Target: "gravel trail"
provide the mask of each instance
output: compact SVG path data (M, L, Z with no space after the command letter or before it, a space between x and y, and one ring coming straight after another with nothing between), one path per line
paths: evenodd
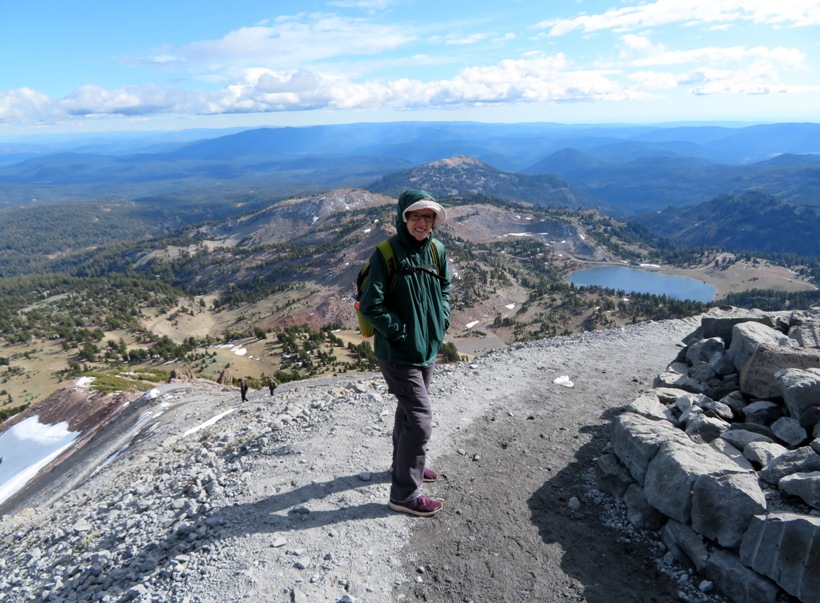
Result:
M609 442L609 416L631 401L676 357L681 339L698 327L698 318L649 323L507 347L484 354L473 361L437 367L433 383L434 429L427 463L442 474L439 482L425 486L427 494L444 500L446 508L432 519L416 518L390 511L386 506L389 483L388 469L394 402L378 374L326 378L283 384L271 398L266 391L251 391L248 403L240 403L238 390L204 382L171 386L152 402L152 415L117 457L56 503L6 516L0 524L0 601L145 601L169 603L395 601L586 601L593 602L706 600L680 569L662 567L660 546L626 526L616 502L595 491L593 462Z

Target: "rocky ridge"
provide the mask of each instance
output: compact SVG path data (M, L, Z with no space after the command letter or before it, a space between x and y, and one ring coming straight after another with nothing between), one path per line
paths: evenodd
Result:
M717 601L721 598L702 591L693 571L667 558L667 548L648 531L637 531L625 515L627 507L596 487L593 466L606 442L597 435L609 433L608 417L646 390L698 323L691 319L650 323L494 350L466 363L438 367L433 387L435 428L429 458L443 476L429 491L445 500L445 511L432 520L419 520L387 510L389 441L394 405L378 375L326 378L282 385L271 398L267 391L251 392L249 403L240 403L237 388L199 381L170 383L140 401L138 417L117 422L129 438L107 436L107 453L92 471L76 453L48 474L86 471L89 477L61 492L39 487L16 497L0 524L0 599L12 601L99 602L349 601L428 600L576 600Z
M94 470L76 453L37 480L51 482L57 474L87 473L87 478L63 492L41 487L27 489L4 505L0 533L0 598L10 601L138 601L142 602L309 601L368 601L407 600L442 572L457 600L509 600L511 586L495 578L481 579L481 571L500 571L516 582L533 581L539 592L587 593L587 600L597 601L597 591L625 596L651 588L683 593L686 601L711 601L689 582L687 570L641 582L638 568L613 568L611 584L600 570L588 578L589 560L557 554L559 543L535 532L525 497L545 487L543 480L577 466L586 474L593 465L578 451L596 445L588 428L605 429L605 414L648 386L696 323L688 320L650 323L494 350L471 362L439 367L434 381L435 429L429 457L445 478L430 490L447 501L442 517L426 522L388 511L386 504L390 432L394 405L378 375L318 379L281 385L272 398L267 391L251 393L249 402L241 405L237 389L208 382L172 383L130 405L138 411L119 424L122 437L107 437L108 447L97 450ZM589 542L606 547L624 546L597 517L606 507L587 480L572 480L573 497L562 486L556 508L576 519L573 529L584 530ZM464 552L469 543L497 542L500 547L519 529L538 569L521 564L512 548L485 565L479 553L448 555L445 546L415 543L429 531ZM509 429L523 438L516 445L499 448L488 427ZM527 450L546 471L522 465L517 450ZM460 498L451 486L470 488L480 483L483 494ZM436 561L425 560L425 575L415 560L421 551L435 551ZM503 516L483 500L505 500ZM560 531L573 523L561 518L547 524ZM477 562L462 581L460 563ZM611 371L613 357L629 369ZM495 463L510 462L509 469L499 473ZM634 550L624 565L640 558ZM576 533L563 545L572 549Z
M820 584L816 570L820 565L820 338L820 315L807 312L762 312L754 310L716 309L703 316L701 326L683 341L687 344L666 370L655 379L654 388L638 397L614 420L611 454L601 456L596 466L602 490L624 498L630 521L640 529L659 530L671 556L691 567L737 603L762 603L776 600L784 591L806 603L820 602Z

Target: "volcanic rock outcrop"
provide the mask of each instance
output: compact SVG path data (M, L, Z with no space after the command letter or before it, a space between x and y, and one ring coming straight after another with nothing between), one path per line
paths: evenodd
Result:
M702 318L700 327L686 339L678 357L655 379L654 388L638 397L614 419L610 452L599 459L596 468L601 489L624 499L630 522L638 528L657 530L673 555L713 583L726 596L739 603L775 602L782 590L806 603L820 603L820 450L820 317L814 312L767 312L727 308L712 310Z

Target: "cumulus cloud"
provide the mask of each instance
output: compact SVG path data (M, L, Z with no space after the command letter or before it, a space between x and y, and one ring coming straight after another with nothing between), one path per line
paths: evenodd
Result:
M722 26L739 21L752 22L756 24L783 27L806 27L820 24L820 5L814 0L790 0L786 2L773 2L769 0L658 0L648 3L609 10L598 14L585 14L570 18L545 20L537 24L538 28L545 29L553 36L564 35L577 30L587 33L604 30L622 31L648 28L673 24Z
M562 53L555 56L503 61L496 65L464 68L451 79L426 82L408 78L358 83L345 79L328 78L309 70L274 70L262 68L247 69L236 80L216 91L194 93L151 86L129 86L111 90L96 86L83 86L56 102L30 91L28 95L18 94L22 99L27 96L37 100L20 107L14 112L0 112L0 120L24 113L36 113L42 105L70 116L116 115L127 116L162 113L227 114L320 109L358 109L387 108L398 109L479 106L500 103L554 102L633 99L642 97L642 93L624 87L613 77L617 72L601 70L574 70Z
M55 113L56 109L55 105L51 98L46 95L27 88L22 88L6 92L0 91L0 122L11 122L25 119L33 115L39 115L46 117Z

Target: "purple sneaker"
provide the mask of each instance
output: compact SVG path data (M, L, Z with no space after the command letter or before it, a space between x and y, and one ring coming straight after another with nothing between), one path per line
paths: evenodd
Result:
M431 499L423 495L421 495L416 498L409 501L400 503L389 501L388 507L395 511L407 513L421 517L429 517L439 512L443 507L443 502Z
M423 474L423 482L431 483L437 481L439 477L438 473L429 468L425 468Z

